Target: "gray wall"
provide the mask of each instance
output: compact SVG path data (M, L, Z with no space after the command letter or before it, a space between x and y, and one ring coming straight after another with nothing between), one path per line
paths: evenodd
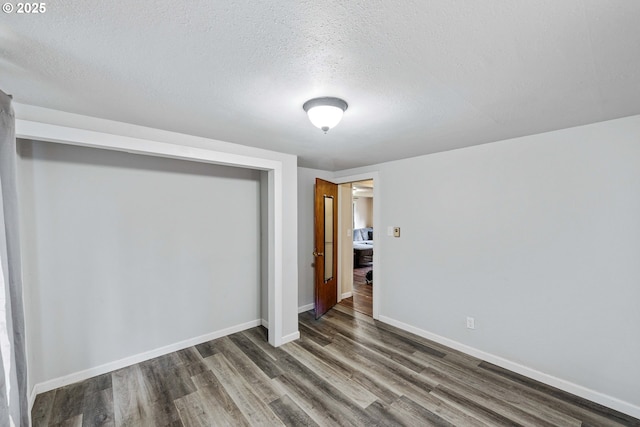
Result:
M256 171L39 142L20 141L20 182L25 260L25 288L31 385L233 326L260 319L260 174Z
M381 219L383 226L402 226L402 238L392 238L383 233L375 245L383 250L380 314L495 355L638 406L640 402L638 383L640 376L640 309L640 115L627 118L336 173L340 177L377 169L380 175ZM473 331L465 328L465 316L475 316L477 329Z

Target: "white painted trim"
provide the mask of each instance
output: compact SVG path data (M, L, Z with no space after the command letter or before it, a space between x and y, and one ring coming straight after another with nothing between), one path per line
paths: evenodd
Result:
M31 411L32 413L34 403L37 396L37 390L36 385L34 385L29 396L28 402L29 416L30 426L32 422L31 415L32 417Z
M261 325L266 328L268 329L269 327L269 322L267 320L263 319L261 319Z
M373 216L374 242L380 242L384 235L381 214L382 203L381 182L380 174L377 170L359 174L340 177L331 179L334 183L340 184L371 179L374 179L373 196ZM380 306L381 301L377 296L382 294L383 284L381 272L382 267L381 258L383 245L374 243L373 264L376 271L376 280L374 286L372 296L372 315L373 319L379 320Z
M28 330L29 332L28 316L24 315L24 323L25 331L24 329L25 336L24 341L26 361L27 375L27 386L28 388L31 381L31 371L29 359L29 349ZM28 398L28 408L29 426L33 425L32 424L32 414L31 414L37 393L36 393L35 385L31 388L31 392ZM23 296L22 300L23 308L23 313L27 313L26 308L26 298L24 298L24 287L23 289ZM24 245L20 245L21 255L22 259L24 259L23 251ZM23 269L20 273L21 281L24 276L24 271ZM22 262L20 266L24 269L24 262Z
M337 197L337 220L337 234L338 238L337 245L338 245L337 252L337 266L336 270L337 302L338 304L342 299L341 295L343 287L341 270L343 269L343 257L341 253L342 251L341 245L344 238L342 235L343 224L342 217L342 205L344 202L340 194L341 193L339 185L336 189ZM315 227L315 218L314 220L314 229Z
M379 321L396 327L419 336L436 342L464 353L525 376L543 383L624 413L640 419L640 407L613 397L582 386L542 372L498 356L475 348L459 342L421 329L391 318L381 315Z
M309 303L311 304L308 304L301 306L298 307L298 313L302 313L308 311L315 308L314 303Z
M112 150L138 154L172 158L263 170L272 170L281 167L281 162L273 160L199 148L119 135L110 134L31 121L16 119L16 138L28 139Z
M269 237L273 247L270 243L270 251L273 255L272 260L269 264L269 270L274 276L269 275L268 285L269 305L268 309L270 324L274 326L269 329L268 335L270 344L276 348L284 343L282 319L283 321L283 292L282 288L283 268L283 241L282 196L283 191L282 172L282 163L278 167L269 170L268 179L273 182L273 185L269 185L269 200L272 207L269 211L269 215L273 215L273 219L269 221Z
M261 319L251 321L230 327L159 348L111 362L89 369L77 372L41 383L35 384L32 395L45 392L107 373L148 360L190 347L235 333L261 325Z
M16 138L21 138L97 148L147 155L247 168L268 171L268 187L269 245L268 266L269 270L268 287L268 311L273 327L269 329L269 343L277 347L283 343L283 268L284 261L283 254L283 162L281 161L224 152L150 140L43 123L19 119L16 119Z
M341 295L342 300L343 299L348 298L352 296L352 291L348 291L350 292L346 292Z
M372 179L374 179L374 189L376 185L374 175L377 176L379 172L375 171L368 172L352 175L346 176L342 176L337 178L333 177L333 182L339 184L350 183L358 181L362 181Z
M300 334L299 331L297 331L295 332L290 334L283 337L282 338L282 343L280 344L285 344L299 339L300 338Z

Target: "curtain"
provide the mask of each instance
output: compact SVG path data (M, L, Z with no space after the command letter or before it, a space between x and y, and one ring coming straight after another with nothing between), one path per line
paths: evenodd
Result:
M0 354L0 426L29 426L27 388L27 379L25 345L25 331L22 294L21 262L19 242L18 203L16 168L17 156L15 134L15 120L10 96L0 90L0 271Z

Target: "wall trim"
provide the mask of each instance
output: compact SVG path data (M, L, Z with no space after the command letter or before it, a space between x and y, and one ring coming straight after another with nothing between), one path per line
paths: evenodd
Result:
M284 160L274 160L264 157L266 150L250 150L256 155L241 155L226 151L206 149L196 147L108 133L19 119L16 119L16 138L34 139L41 141L105 149L138 154L178 159L268 171L268 269L269 273L267 286L268 290L268 311L272 326L268 334L270 344L275 347L283 344L285 300L283 278L286 267L283 253L285 228L283 222L284 209L283 196L283 183L285 178L291 178L288 174L284 176ZM186 141L198 139L192 136L179 134L166 133Z
M127 357L95 367L56 378L40 383L35 384L32 390L30 398L30 413L31 411L36 395L68 385L123 368L145 361L206 342L215 339L246 330L261 325L261 319L258 319L209 333L155 349ZM282 338L287 340L292 334Z
M352 291L348 291L350 292L346 292L341 295L341 299L343 299L351 297L353 295Z
M301 313L314 309L315 306L314 303L309 303L311 304L308 304L301 306L298 307L298 313Z
M380 171L375 170L373 171L350 175L340 176L334 176L332 181L338 184L353 182L370 179L374 179L373 196L373 219L374 241L382 243L383 235L382 210L382 193L381 188L382 184ZM375 288L376 290L372 296L372 318L379 321L380 311L380 298L376 297L383 294L384 285L382 271L383 266L381 262L384 245L378 243L373 254L373 264L376 270L376 277ZM336 172L337 175L343 172Z
M616 398L545 373L473 347L402 322L386 316L380 315L379 321L390 325L454 349L512 371L556 388L624 413L633 417L640 418L640 407Z
M299 331L297 331L295 332L290 334L282 337L282 344L286 344L286 343L294 341L299 339L300 338L300 334Z

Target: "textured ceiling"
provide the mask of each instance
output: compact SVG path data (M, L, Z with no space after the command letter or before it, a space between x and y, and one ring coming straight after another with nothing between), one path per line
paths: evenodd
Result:
M169 1L165 0L118 2L99 0L68 0L48 3L44 15L0 14L0 89L13 94L16 102L207 137L295 154L302 166L336 170L457 148L605 120L640 113L640 0L588 0L346 1ZM311 125L301 107L307 99L319 96L340 96L350 104L342 122L326 135Z

